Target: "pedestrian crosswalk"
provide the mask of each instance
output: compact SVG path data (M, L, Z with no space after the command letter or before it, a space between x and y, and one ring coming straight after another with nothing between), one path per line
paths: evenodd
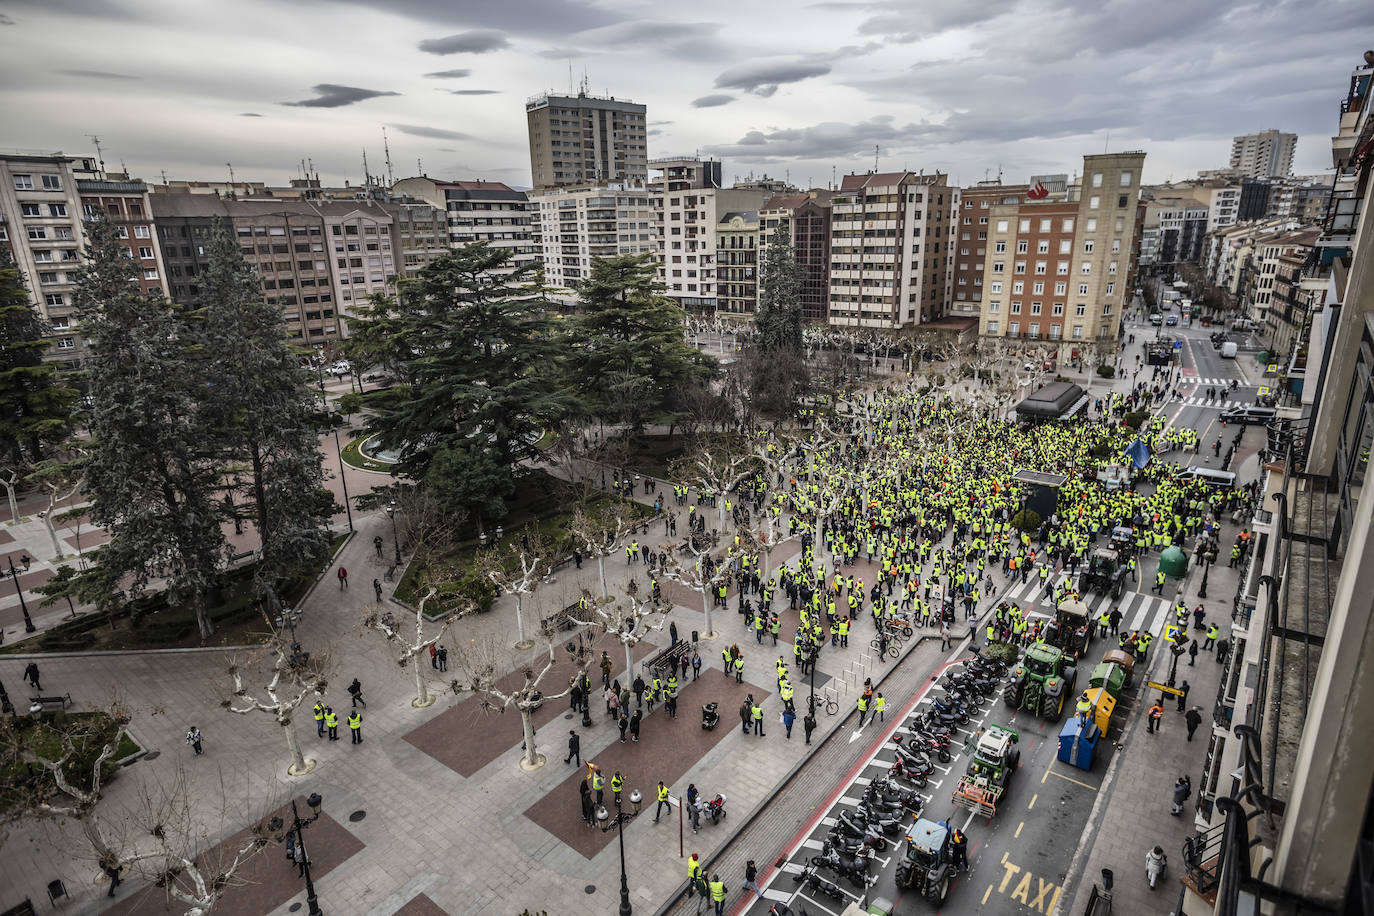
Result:
M1233 381L1241 381L1237 379L1209 378L1191 378L1186 376L1182 379L1180 384L1187 384L1192 383L1204 388L1213 386L1222 387L1228 386Z
M1231 399L1215 397L1210 398L1203 394L1190 396L1176 396L1170 399L1170 403L1177 403L1187 406L1195 406L1221 408L1232 406L1247 406L1252 403L1251 399Z
M1098 594L1080 597L1090 610L1090 619L1095 620L1104 612L1116 607L1122 615L1120 628L1122 632L1140 631L1160 635L1172 604L1166 599L1129 590L1117 601L1108 595ZM1033 574L1025 581L1012 586L1009 591L999 596L998 600L1013 601L1031 617L1049 618L1053 616L1054 600L1046 598L1046 585ZM1078 580L1061 572L1051 578L1057 591L1060 584L1070 578Z

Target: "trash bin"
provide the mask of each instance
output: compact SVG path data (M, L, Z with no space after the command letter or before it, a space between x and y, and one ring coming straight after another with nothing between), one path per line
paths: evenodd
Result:
M1058 760L1084 770L1091 770L1093 754L1101 733L1093 722L1082 723L1076 715L1064 724L1059 735Z
M691 634L691 640L694 646L699 642L699 631L693 630Z

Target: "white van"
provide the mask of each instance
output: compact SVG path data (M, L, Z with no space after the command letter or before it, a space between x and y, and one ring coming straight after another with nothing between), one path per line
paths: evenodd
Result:
M1193 465L1180 472L1176 478L1181 481L1198 481L1211 486L1222 488L1231 488L1235 486L1237 475L1233 472L1216 470L1204 467Z
M1222 358L1233 359L1237 358L1238 350L1238 343L1231 341L1223 342L1220 349L1220 355Z

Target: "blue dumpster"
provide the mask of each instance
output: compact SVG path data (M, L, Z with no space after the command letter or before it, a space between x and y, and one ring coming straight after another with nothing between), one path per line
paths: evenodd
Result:
M1100 739L1102 733L1092 721L1084 722L1075 715L1068 719L1062 728L1059 737L1058 760L1084 770L1090 770L1096 745Z

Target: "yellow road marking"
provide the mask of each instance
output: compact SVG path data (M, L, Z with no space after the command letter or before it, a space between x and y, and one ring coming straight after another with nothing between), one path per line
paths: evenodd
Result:
M1018 826L1014 834L1014 838L1019 838L1019 837L1024 826L1024 820L1018 824Z
M981 903L982 905L986 905L993 888L993 886L990 882L983 896Z
M1052 770L1047 770L1047 774L1057 775L1057 777L1083 787L1095 792L1097 791L1096 787L1064 775L1055 772Z
M1038 793L1034 794L1028 805L1028 810L1032 810L1035 804L1038 799Z

